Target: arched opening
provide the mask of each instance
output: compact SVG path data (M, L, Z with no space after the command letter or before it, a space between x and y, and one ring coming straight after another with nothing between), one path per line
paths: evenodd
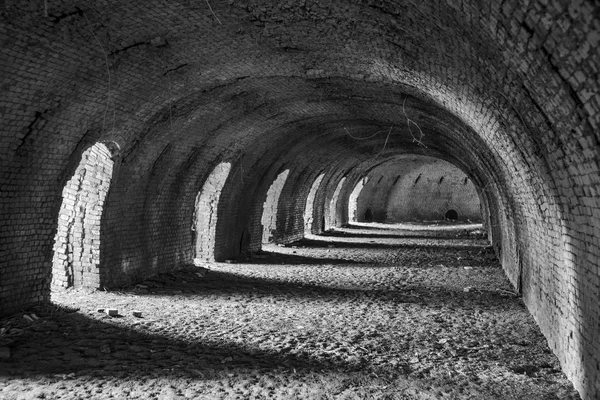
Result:
M457 211L453 209L450 209L446 211L445 215L445 219L447 220L451 220L453 221L458 220L458 215Z
M314 216L314 203L318 189L324 177L324 174L320 174L315 180L312 185L307 198L304 215L304 233L308 234L312 233L313 224Z
M57 232L54 240L52 270L52 290L58 290L68 288L100 288L100 229L104 203L109 189L113 171L113 162L110 147L115 144L96 143L82 153L82 158L72 177L66 184L62 193L62 203L59 211Z
M350 222L355 222L359 220L358 212L358 199L364 187L369 181L369 177L364 177L358 181L356 185L351 193L349 197L348 210L348 217ZM383 179L382 175L378 183Z
M364 215L364 221L367 222L373 222L373 214L371 209L369 208L367 208Z
M338 218L338 202L340 195L342 189L346 180L346 176L340 180L337 186L332 197L329 207L329 225L325 228L328 229L341 225L341 224Z
M250 234L248 228L246 227L242 232L241 236L240 237L240 245L239 252L241 253L245 253L248 249L250 245L251 241Z
M286 170L279 174L272 184L267 193L267 196L263 206L263 214L261 220L263 229L262 240L263 244L274 242L277 237L277 215L279 198L288 176L290 170Z
M307 342L320 350L314 354L288 346L290 329L305 334L287 315L259 332L275 328L286 335L237 347L242 356L262 355L284 364L313 360L304 370L332 371L328 366L357 365L414 376L432 392L485 398L516 386L504 379L527 366L518 394L506 393L505 397L530 397L530 383L539 381L548 389L546 396L569 397L544 381L562 367L585 398L600 398L600 335L594 335L600 321L600 151L600 86L597 45L600 41L600 0L562 1L341 1L299 5L276 2L204 2L165 1L149 7L147 2L96 2L93 7L75 8L76 2L41 2L10 1L2 9L3 44L2 133L0 148L0 314L14 313L48 300L53 270L61 287L77 284L74 270L86 262L93 272L97 256L100 286L130 285L152 273L167 273L195 258L196 237L191 228L196 196L216 164L234 159L239 166L239 185L231 171L220 200L215 247L216 259L234 259L244 226L251 231L253 250L261 245L263 201L275 176L288 167L291 171L278 203L277 242L302 236L306 196L317 174L326 173L316 200L313 225L347 220L348 196L364 172L412 155L432 156L455 164L469 178L432 171L423 164L390 171L390 177L403 176L393 188L377 173L362 192L376 222L419 222L419 226L445 219L447 210L456 210L458 221L475 222L480 214L502 267L546 338L515 326L514 335L503 338L479 320L480 313L450 319L438 308L442 322L430 312L443 302L422 297L431 283L433 295L452 294L452 308L496 314L496 306L505 300L493 282L480 293L461 292L473 272L488 272L486 242L481 242L483 259L470 263L471 251L454 266L418 262L417 278L435 268L465 279L443 289L434 278L405 283L410 305L425 304L422 330L450 340L441 348L420 335L405 336L381 358L370 341L352 340L364 350L328 339L326 332L306 330ZM73 176L85 149L99 141L112 139L123 145L123 159L115 162L106 199L94 203L101 208L99 248L86 202L79 208L87 178ZM367 290L391 304L401 290L382 267L344 289L335 272L353 270L338 247L325 262L334 265L320 276L333 276L332 282L315 282L335 300L355 299ZM546 340L560 361L538 371L541 359L524 358L517 364L504 363L504 355L515 352L516 337L533 347ZM457 321L467 321L467 334L479 340L455 340L440 330ZM294 289L289 297L310 300L309 288L271 284L265 290ZM330 217L330 203L337 184L344 174L353 182L342 189L336 209ZM154 372L177 368L178 354L169 351ZM232 348L253 332L225 329ZM390 325L404 325L404 314L383 311ZM347 327L348 336L380 325L364 317L367 326ZM477 372L472 367L497 356L499 364ZM63 186L73 177L76 197L62 196ZM220 361L202 366L222 372L232 365ZM311 307L319 328L327 323L316 307ZM192 344L186 337L153 346ZM223 342L222 338L205 336L199 345ZM355 357L351 361L337 357L342 347ZM376 390L387 378L366 381ZM135 360L119 369L128 375ZM375 238L376 251L383 248L383 238ZM448 364L447 372L427 368ZM484 391L470 384L476 376ZM423 353L414 343L427 342ZM404 273L405 259L396 258ZM313 264L296 256L287 259ZM370 188L387 185L388 191Z
M216 231L218 212L218 208L221 192L229 174L232 164L223 162L217 165L206 180L201 190L197 195L196 200L194 218L192 228L195 232L195 263L206 261L214 261L214 255L216 236Z
M390 189L382 196L382 191L363 190L358 202L365 208L359 208L363 214L367 204L371 206L373 214L375 220L379 221L378 216L385 216L385 221L390 223L414 221L435 221L449 218L445 215L447 211L453 210L458 214L455 218L463 221L482 222L481 202L477 187L462 170L450 162L432 157L420 155L410 155L382 165L372 171L370 176L384 172L390 177L384 185ZM392 176L396 176L400 171L401 175L399 179L393 180Z

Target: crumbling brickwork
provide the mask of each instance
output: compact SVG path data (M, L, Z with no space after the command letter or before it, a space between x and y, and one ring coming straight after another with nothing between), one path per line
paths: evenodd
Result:
M289 176L281 192L276 225L279 240L287 241L304 233L304 213L314 179L324 174L313 201L313 232L348 222L348 199L358 180L380 164L414 154L438 158L456 165L478 187L485 227L506 273L538 323L566 373L586 400L600 397L600 270L600 80L598 76L600 33L600 5L595 1L423 1L339 0L298 2L256 1L203 2L100 0L92 3L70 0L47 2L7 0L0 7L0 219L0 313L8 314L49 299L52 280L67 276L53 270L55 238L64 231L59 222L65 186L73 178L84 153L97 143L114 143L113 172L100 218L100 234L98 271L100 283L109 287L129 284L154 273L172 270L193 262L195 255L194 213L197 194L216 165L230 162L231 170L219 199L213 258L223 260L260 247L262 209L269 187L279 172L289 168Z
M100 275L99 271L100 257L100 232L102 212L106 196L109 188L113 170L113 164L110 151L104 144L97 143L82 153L82 159L73 176L64 187L62 195L63 199L58 217L52 265L52 284L55 289L62 289L70 287L79 288L85 287L96 289L100 287Z

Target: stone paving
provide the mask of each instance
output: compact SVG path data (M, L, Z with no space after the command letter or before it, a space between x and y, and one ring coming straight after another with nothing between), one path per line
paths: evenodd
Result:
M1 321L0 346L11 355L0 352L0 399L464 399L579 399L533 320L509 285L493 253L474 227L379 226L375 225L342 229L286 246L271 246L245 260L211 264L153 277L136 286L112 291L68 291L54 294L55 306L30 310ZM97 309L117 309L120 315L112 317ZM133 311L141 311L141 317L133 317Z

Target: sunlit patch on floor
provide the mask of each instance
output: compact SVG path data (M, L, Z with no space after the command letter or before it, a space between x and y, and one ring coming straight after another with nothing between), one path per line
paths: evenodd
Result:
M291 399L363 399L367 398L412 399L462 398L481 399L578 399L577 393L559 369L559 364L519 297L515 296L487 242L471 234L481 226L443 226L444 229L365 226L355 225L284 246L271 245L245 259L230 263L211 263L149 278L136 286L109 291L73 290L58 294L56 300L63 308L39 309L33 322L18 316L2 322L3 338L10 339L11 358L2 365L0 397L9 399L52 398L92 398ZM97 309L117 308L119 316L112 317ZM132 316L133 310L141 312L141 317Z

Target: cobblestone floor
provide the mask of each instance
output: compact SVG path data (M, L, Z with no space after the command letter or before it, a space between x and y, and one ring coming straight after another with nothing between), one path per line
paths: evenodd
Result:
M505 278L495 256L473 226L373 225L342 229L286 246L265 245L265 250L245 260L210 264L154 277L137 286L114 291L70 291L54 294L55 306L31 310L0 321L0 399L486 399L579 399L578 395L561 371L538 328ZM119 316L111 317L97 308L118 308ZM141 317L132 316L134 310L142 312Z

